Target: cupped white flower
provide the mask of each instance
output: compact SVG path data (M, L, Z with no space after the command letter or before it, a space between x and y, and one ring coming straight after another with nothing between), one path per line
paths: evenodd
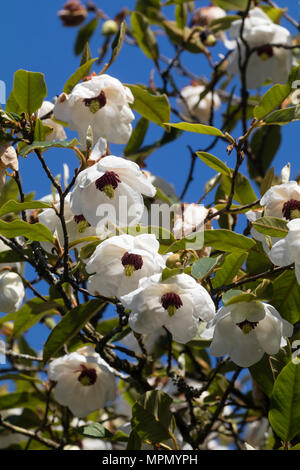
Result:
M140 221L143 215L144 209L144 204L142 194L150 197L154 197L156 192L155 188L142 172L136 163L111 155L103 158L97 163L79 173L70 199L71 209L76 215L83 215L88 222L93 226L104 226L107 222L111 222L119 226L126 226Z
M77 351L54 360L50 363L48 375L49 379L57 383L55 388L54 395L57 402L64 406L67 406L76 417L84 417L96 410L103 408L108 401L114 400L115 396L115 380L111 369L107 363L89 346Z
M148 334L164 326L170 331L175 341L185 344L196 336L200 325L200 321L210 321L214 317L215 311L215 306L208 292L190 276L185 274L180 274L162 281L159 273L152 276L141 280L138 289L121 298L121 303L132 311L129 318L129 323L133 331L143 334Z
M265 353L270 355L275 354L279 351L281 344L283 338L290 337L293 332L293 327L290 323L283 319L273 306L258 301L256 302L240 302L227 306L223 306L218 312L212 323L214 329L213 334L213 339L210 348L211 354L215 356L223 356L228 354L231 357L232 361L241 367L249 367L259 361Z
M66 225L69 242L70 243L80 239L92 236L96 236L96 229L89 224L82 215L77 217L71 210L69 201L70 199L69 194L64 201L64 214ZM44 210L38 217L40 223L46 226L50 230L54 237L57 237L61 245L64 246L64 235L61 222L56 212L52 207ZM53 245L49 242L41 242L42 247L48 252L51 252ZM60 204L56 202L56 209L59 211ZM75 247L79 249L83 246L80 244Z
M17 311L20 307L23 301L25 294L24 286L22 280L18 274L11 271L5 270L0 273L0 312L5 313L9 313Z
M289 221L287 225L289 230L287 236L274 244L272 248L268 254L271 261L275 266L283 267L288 266L294 263L295 265L295 274L299 285L300 283L300 218Z
M268 16L259 8L255 8L250 11L248 16L244 22L243 38L251 49L256 49L251 55L248 63L246 79L247 79L247 87L251 89L256 88L264 84L265 81L269 79L277 83L286 83L292 66L292 51L286 48L271 46L274 44L278 44L289 47L292 43L292 38L290 32L285 28L272 22ZM242 23L242 19L233 22L229 32L232 39L236 40L238 44L235 49L229 60L228 72L234 75L239 73L239 49L242 55L242 59L245 60L245 46L240 38L240 34Z
M15 149L13 146L5 145L4 146L0 146L0 189L5 184L6 174L6 170L9 168L15 171L18 171L19 167L18 162L18 157Z
M286 183L278 185L273 186L265 193L261 199L260 203L265 209L265 215L274 217L285 218L289 220L300 217L300 185L295 181L291 181Z
M221 105L221 100L217 93L212 94L211 92L207 93L201 100L201 94L205 91L205 86L197 84L198 85L190 85L185 87L181 90L181 94L182 98L178 100L178 103L181 108L181 112L185 119L189 119L192 117L196 117L200 122L204 124L208 124L210 119L211 114L212 104L215 110L219 109Z
M200 230L204 230L204 221L208 214L208 209L203 205L193 204L185 204L181 206L179 211L175 213L174 224L173 231L175 238L180 239L192 233Z
M45 139L47 141L52 141L56 140L61 141L65 140L67 136L62 125L57 123L52 119L51 119L54 108L54 104L48 101L44 101L41 107L37 113L37 117L41 119L43 124L52 128L52 132L47 135Z
M87 287L90 293L94 295L100 294L109 297L120 297L138 288L140 279L162 271L165 266L164 260L158 252L159 248L159 244L154 234L142 234L135 237L127 234L122 235L112 237L102 242L96 249L86 266L86 271L93 275L89 277Z
M57 119L68 123L70 129L77 131L82 145L85 149L87 129L91 125L95 141L102 137L113 143L120 144L126 144L130 137L132 130L131 122L135 119L129 104L134 102L133 95L128 87L124 87L120 81L106 74L98 76L93 76L85 81L76 85L69 95L62 93L55 104L54 115Z

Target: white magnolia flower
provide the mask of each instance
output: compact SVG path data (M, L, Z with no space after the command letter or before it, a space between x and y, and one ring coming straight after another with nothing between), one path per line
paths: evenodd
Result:
M168 182L162 178L158 176L154 175L150 172L143 169L143 173L150 182L152 184L157 188L159 188L167 197L172 198L178 199L175 190L174 185ZM163 201L155 198L155 202L159 203L160 202L165 202Z
M287 224L289 231L285 238L280 240L274 244L272 248L268 254L271 261L274 265L283 267L295 263L295 274L299 285L300 283L300 218L292 220Z
M160 343L164 343L167 338L165 329L161 327L148 334L143 336L143 344L148 354L153 354L156 348ZM142 352L141 348L133 332L130 332L126 337L122 338L121 343L131 350L137 353L137 354L141 354Z
M173 231L175 238L180 239L194 232L202 230L204 231L204 221L208 214L208 209L206 209L204 205L200 205L191 203L193 204L184 204L184 207L180 206L180 210L175 213L174 224Z
M292 43L292 38L290 32L285 28L272 22L268 16L259 8L255 8L250 11L244 23L243 37L250 48L255 50L250 57L248 64L246 77L247 81L247 87L253 89L263 85L266 80L269 79L277 83L286 83L288 79L292 64L292 51L281 47L275 47L271 44L281 44L289 47ZM233 22L229 32L232 38L238 42L239 46L236 47L229 61L228 72L234 75L239 74L239 48L241 51L243 62L245 58L245 46L240 38L242 19Z
M46 136L45 140L48 141L52 141L57 140L62 141L66 139L66 134L64 130L63 126L57 123L52 119L51 119L51 115L54 109L54 104L48 101L44 101L40 109L39 109L37 113L37 117L41 119L43 124L52 128L53 130L51 133ZM45 119L43 119L44 117L50 115L50 116Z
M19 309L23 301L25 294L24 286L21 278L17 273L5 270L0 273L0 312L4 313L8 313L15 312Z
M70 199L69 194L64 201L64 214L69 242L71 243L79 239L91 236L96 236L96 229L87 222L82 215L76 216L71 210L69 201ZM62 225L60 220L54 209L50 208L44 210L38 217L40 223L46 226L59 241L62 246L64 245L64 235ZM41 242L42 247L48 252L51 252L53 245L47 242ZM56 203L57 210L59 210L60 203ZM80 244L75 247L79 249L83 245Z
M295 181L291 181L289 182L271 187L263 196L260 203L265 209L265 215L270 216L282 218L286 218L288 220L295 218L300 217L300 185Z
M126 144L130 137L132 130L131 122L134 120L134 115L130 108L129 103L133 103L134 99L132 94L129 88L123 86L121 82L115 78L105 74L98 76L93 76L85 81L76 85L69 95L62 93L55 104L54 115L57 119L68 123L70 129L77 131L82 145L85 149L86 141L86 137L88 126L92 127L95 142L101 137L105 138L110 142L118 144Z
M54 393L54 396L58 403L69 408L74 415L80 417L84 417L92 412L104 407L107 401L112 401L115 397L115 381L112 371L106 362L89 346L77 351L54 360L50 364L48 373L50 380L57 382Z
M120 226L126 226L138 222L142 217L144 209L144 204L142 194L150 197L154 197L156 192L155 188L146 178L136 163L111 155L101 159L99 162L79 173L73 190L71 194L71 210L77 215L83 215L88 222L93 226L104 226L108 221Z
M198 85L190 85L185 87L181 90L181 94L183 98L178 100L178 103L181 107L181 112L186 119L190 119L192 117L196 117L200 122L204 124L208 124L211 116L212 101L213 99L213 106L215 110L219 109L221 105L221 100L218 94L209 92L200 101L201 94L205 90L205 86L197 84Z
M221 307L213 321L214 330L213 335L213 339L210 348L211 354L215 356L223 356L227 354L231 357L232 361L241 367L249 367L259 361L265 353L270 355L275 354L279 351L281 344L283 338L291 336L293 332L293 326L285 320L284 320L273 306L260 302L239 302L228 306Z
M198 24L201 26L209 26L211 22L215 20L220 19L226 16L226 12L221 8L217 6L213 5L209 6L201 7L197 9L194 15L193 20L193 24Z
M15 171L18 171L19 167L18 162L18 157L15 149L13 146L5 145L4 146L0 146L0 189L5 184L6 174L6 170L9 168Z
M158 254L159 247L159 243L153 234L143 234L135 237L127 234L112 237L102 242L96 249L86 266L86 271L93 275L89 277L88 284L88 289L90 293L94 295L101 294L107 297L120 297L138 288L140 279L162 271L165 266L162 256Z
M180 343L186 343L195 337L198 331L201 320L206 321L210 321L213 317L215 313L215 306L208 292L190 276L185 274L180 274L161 281L161 274L155 274L149 278L141 279L138 289L120 298L123 305L132 311L129 318L129 323L133 331L143 334L148 334L161 327L164 326L171 332L174 340Z

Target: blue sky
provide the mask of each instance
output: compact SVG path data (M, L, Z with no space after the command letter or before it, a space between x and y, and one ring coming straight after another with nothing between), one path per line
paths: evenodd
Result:
M1 31L4 44L1 51L1 65L0 79L6 83L8 97L12 86L14 72L21 68L44 73L48 89L48 100L61 92L64 84L68 78L79 66L80 58L74 56L73 49L77 28L63 28L56 12L62 7L63 0L42 1L38 0L11 0L1 4ZM189 168L190 160L187 144L195 148L205 147L210 141L208 137L191 134L185 134L174 143L155 152L147 161L149 170L173 183L178 193L182 191ZM125 44L120 55L108 72L124 83L149 83L149 77L154 64L144 56L142 52ZM279 173L281 168L289 161L292 165L292 178L299 172L297 139L299 131L299 123L294 123L284 127L282 144L274 162L275 170ZM36 190L36 199L49 193L50 187L47 178L41 171L35 157L32 153L26 160L21 162L21 171L26 191ZM205 182L215 174L200 161L196 163L195 178L185 198L187 202L196 202L202 194ZM51 151L46 154L47 161L54 174L61 173L63 163L67 162L72 170L78 161L71 151ZM197 75L208 75L210 70L203 55L184 54L185 63ZM96 2L108 15L113 16L125 6L134 8L135 0L96 0ZM297 0L278 0L277 3L282 7L288 7L292 16L300 20L300 6ZM225 144L219 143L212 152L231 166L235 164L228 159ZM102 40L99 28L91 43L92 56L96 57ZM37 346L41 346L45 333L39 328L30 335L30 339ZM152 125L146 143L150 143L162 135L162 130ZM161 50L164 55L172 56L173 50L166 40L162 40ZM114 153L119 156L122 152L122 146L113 146ZM195 2L198 7L209 4L207 0L199 0ZM183 86L188 84L187 79L179 78L178 85ZM226 49L217 48L213 58L217 61L217 53ZM160 80L155 72L156 85L160 86ZM168 16L172 15L174 8L170 6ZM221 125L220 115L216 121L216 125ZM238 130L235 130L234 137L238 136ZM213 201L209 198L204 202L208 203ZM288 28L295 34L295 28ZM246 167L241 169L246 175ZM178 119L173 115L173 122ZM288 26L284 20L283 25Z

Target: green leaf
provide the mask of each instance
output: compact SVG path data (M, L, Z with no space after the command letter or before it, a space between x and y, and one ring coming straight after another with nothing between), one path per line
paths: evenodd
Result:
M150 391L141 396L132 408L132 428L143 441L147 440L153 443L158 443L168 440L173 434L175 427L175 420L173 415L170 410L170 406L172 402L171 397L162 391L156 390L154 391Z
M275 174L274 167L272 167L267 173L264 178L260 186L260 195L263 196L272 186Z
M28 330L37 323L43 318L47 315L54 315L59 313L58 308L61 308L61 303L49 301L48 298L46 302L39 298L33 298L24 304L21 309L17 312L14 323L14 337L18 337L24 332Z
M275 380L283 368L290 360L290 356L286 349L282 348L276 355L270 356L264 354L263 358L257 363L250 367L249 366L249 370L256 383L260 386L264 393L269 397L271 397Z
M128 442L126 450L141 450L142 442L139 436L135 431L131 431Z
M0 217L6 214L11 213L18 213L22 211L33 209L44 209L53 207L50 204L39 201L34 201L21 203L12 200L7 202L0 208Z
M294 271L285 271L273 281L273 295L271 303L279 312L282 317L288 321L293 324L300 321L300 312L299 308L300 302L300 287L295 276Z
M294 121L300 120L300 106L292 106L294 107L290 107L276 111L275 111L268 116L265 120L265 124L270 125L284 125Z
M221 31L225 31L229 29L234 21L239 20L241 16L235 15L227 15L227 16L220 18L214 20L210 22L209 27L212 32L213 33L217 33Z
M87 41L83 49L81 58L81 62L80 64L81 66L85 64L92 59L91 53L90 49L89 44Z
M90 424L81 428L80 429L80 433L87 437L92 438L103 439L112 438L113 434L106 428L100 423L95 422L95 423Z
M124 155L128 155L136 153L143 143L144 140L148 129L149 127L149 121L146 119L142 117L137 123L132 133L129 141L125 149L124 150Z
M194 124L185 122L181 122L179 123L165 123L166 125L185 131L208 135L216 136L221 137L225 137L221 130L218 129L212 126L205 125L199 124Z
M76 335L93 316L100 310L103 305L103 301L99 300L92 300L75 308L68 312L51 332L46 342L43 353L43 359L45 363L60 350L63 346L65 344Z
M246 9L248 5L248 0L213 0L213 3L221 8L225 10L237 10L242 11L246 10Z
M20 407L28 408L35 407L38 405L41 405L41 400L36 393L22 392L12 392L8 394L0 396L0 411Z
M224 163L219 159L213 155L206 152L196 152L197 155L205 164L219 173L231 177L232 175L232 170L227 167L225 163Z
M215 230L209 230L205 231L205 246L211 246L218 250L230 252L247 252L255 245L255 241L243 235L224 229L219 229Z
M34 135L34 140L39 141L45 141L46 136L52 132L53 130L53 128L49 126L43 124L42 120L41 119L37 119L35 124Z
M0 253L0 264L6 264L11 263L20 262L24 261L24 259L20 254L15 252L12 250L8 250ZM22 252L25 256L31 254L31 251L29 250L23 250Z
M96 29L98 25L98 19L96 16L95 18L91 20L88 24L84 25L78 32L78 34L76 40L74 49L75 53L75 55L77 55L81 54L86 44L90 39Z
M207 52L207 50L200 38L200 34L192 34L192 29L184 26L184 29L179 29L175 22L169 21L163 21L162 25L166 33L170 39L173 43L182 47L192 53L197 54ZM187 42L188 38L190 40Z
M67 94L70 94L72 90L79 82L81 80L89 75L90 73L91 68L93 64L97 59L95 58L96 59L91 59L79 67L71 76L67 81L65 85L64 84L63 92Z
M213 287L215 288L224 285L230 284L243 265L247 258L248 254L246 253L231 253L227 254L223 262L220 267L216 272L213 281Z
M8 113L10 112L18 114L21 114L22 110L16 99L12 89L12 91L8 98L7 99L5 107L5 111Z
M91 256L96 248L101 242L102 241L98 240L88 244L81 248L80 253L80 258L84 259L92 257Z
M193 263L191 273L197 280L201 280L208 276L210 276L214 270L218 265L223 257L222 255L215 258L204 257L197 260Z
M261 217L252 223L253 227L259 232L265 235L272 237L277 237L284 238L288 234L287 221L279 218L273 217Z
M24 157L31 152L35 150L39 150L42 152L44 152L52 148L72 148L80 144L76 138L75 138L71 140L56 142L57 141L49 142L33 142L31 145L27 146L20 151L20 155Z
M16 182L13 178L10 178L1 189L0 194L0 207L4 205L7 201L13 200L17 200L19 196L19 191L18 186Z
M139 12L133 12L131 16L132 33L142 51L144 52L147 57L157 62L159 56L158 45L154 34L149 27L149 23L147 19L144 15Z
M107 63L101 72L102 73L104 73L114 62L118 56L121 50L122 46L124 42L126 31L126 23L122 22L119 30L112 44L112 55L110 60L108 64Z
M24 70L19 70L14 74L13 95L20 108L19 111L24 112L30 115L36 111L41 107L45 97L47 96L47 89L44 77L44 75L40 73L31 72Z
M239 203L239 204L246 205L256 201L257 197L249 181L245 176L240 173L238 173L235 180L234 195L233 199ZM229 195L231 191L232 179L227 176L223 174L222 179L222 186L227 195ZM231 171L233 175L233 170L231 170Z
M300 369L297 364L290 362L282 370L276 380L272 394L271 401L271 408L269 414L269 419L272 427L276 434L285 442L291 441L300 431Z
M4 236L10 238L22 236L34 241L46 241L51 243L55 242L54 238L50 230L46 227L40 223L30 224L22 220L16 220L8 223L0 220L0 233Z
M254 117L259 121L263 119L267 116L274 110L279 107L291 92L291 88L289 84L286 85L276 84L268 90L262 98L258 106L254 107Z
M143 116L145 118L165 128L165 123L170 120L170 105L167 97L165 94L161 95L154 95L148 91L145 87L137 85L125 85L128 86L133 94L134 98L133 109Z
M182 29L185 27L187 20L188 12L187 7L188 6L181 3L177 5L175 11L176 23L178 27Z
M180 268L171 268L173 269L166 267L168 268L164 268L162 272L161 280L164 281L169 278L181 273L182 273L182 269Z
M35 377L29 376L23 374L9 373L10 374L6 374L0 375L0 381L8 380L23 381L30 382L34 382L42 384L44 383L39 379Z

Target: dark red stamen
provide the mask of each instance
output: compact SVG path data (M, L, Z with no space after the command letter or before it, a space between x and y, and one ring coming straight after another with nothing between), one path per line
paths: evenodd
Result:
M112 186L114 190L118 187L118 185L121 181L119 177L115 172L111 171L107 171L104 175L97 179L95 183L97 189L103 192L103 188L105 188L105 186Z
M99 109L103 108L106 105L107 101L106 96L103 89L97 97L88 99L88 98L83 100L85 105L89 107L92 103L97 102L99 103Z
M291 200L284 203L282 211L283 215L286 219L290 220L292 219L291 215L292 211L299 211L300 213L300 200L296 200L292 199Z
M79 383L80 382L82 382L86 385L93 385L95 384L97 379L97 375L96 370L92 368L88 368L83 365L81 365L81 372L78 378Z
M266 45L262 46L257 49L257 53L260 57L262 55L266 55L270 58L273 57L274 53L273 48L271 45Z
M143 260L142 256L135 254L133 254L126 252L123 256L121 260L123 266L125 266L129 265L134 266L135 270L138 270L142 268L143 264Z
M175 293L171 292L169 293L167 293L162 296L161 301L162 305L165 310L168 310L169 307L174 307L177 309L179 309L183 304L181 299L179 295Z
M75 215L74 217L74 221L77 223L75 224L79 224L81 222L87 222L84 216L82 214L80 215ZM91 225L89 224L88 224L89 226Z
M242 331L246 328L244 327L251 329L255 329L257 326L259 322L251 322L247 320L243 320L245 321L236 324Z

